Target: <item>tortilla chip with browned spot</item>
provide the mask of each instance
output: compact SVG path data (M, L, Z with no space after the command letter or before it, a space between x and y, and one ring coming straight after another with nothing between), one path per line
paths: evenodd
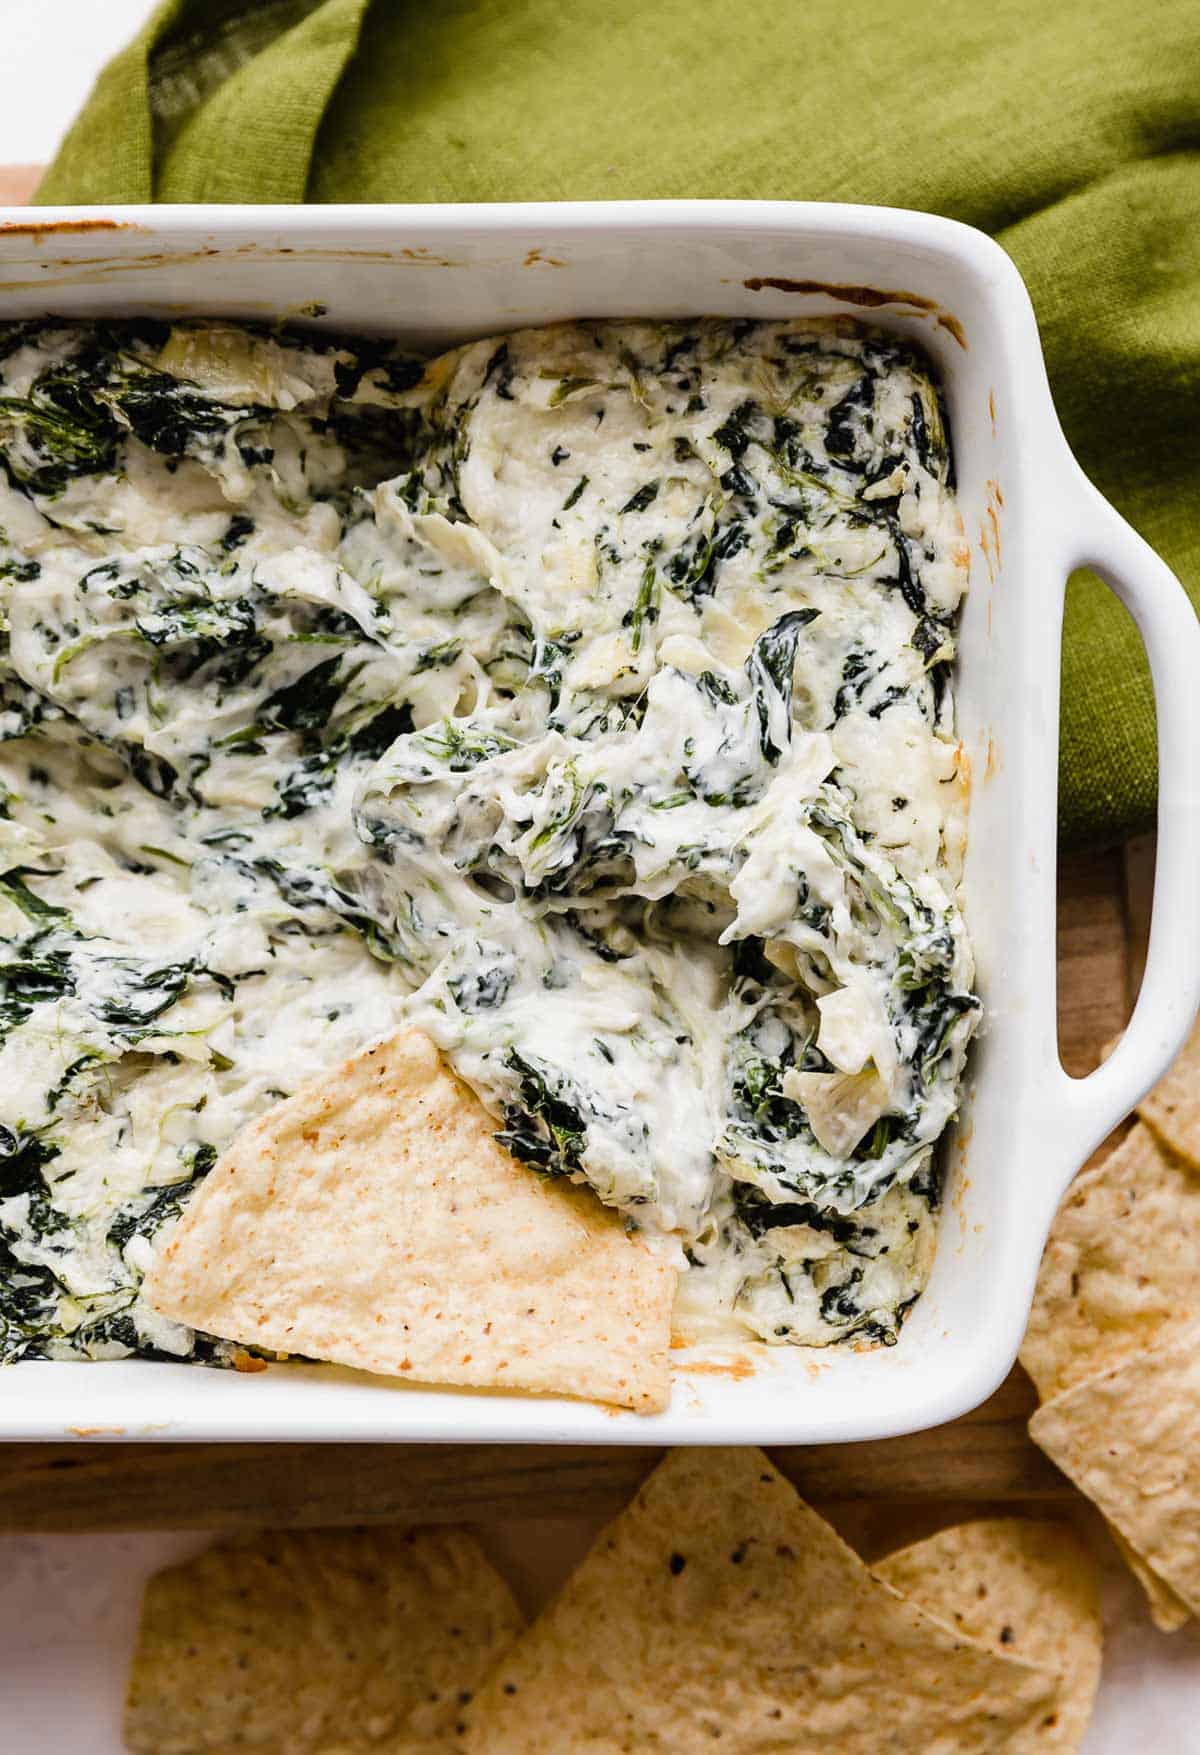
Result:
M1155 1345L1078 1384L1040 1406L1030 1421L1030 1435L1098 1508L1147 1566L1195 1613L1200 1613L1200 1323L1199 1319L1174 1331Z
M1150 1128L1140 1125L1099 1165L1079 1176L1066 1195L1053 1224L1040 1267L1034 1301L1020 1356L1044 1401L1141 1349L1184 1316L1200 1311L1200 1176L1160 1145Z
M1103 1643L1098 1564L1077 1534L1065 1523L1004 1516L955 1525L886 1557L871 1568L876 1575L962 1632L1001 1653L1016 1656L1055 1672L1060 1680L1059 1720L1067 1749L1077 1749L1090 1719L1100 1676Z
M649 1750L681 1755L717 1746L728 1755L784 1749L799 1755L1019 1755L1068 1748L1059 1721L1060 1682L1054 1673L967 1636L878 1580L757 1449L676 1450L657 1468L628 1509L610 1525L549 1608L503 1659L468 1710L464 1755L577 1755Z
M1021 1358L1044 1402L1158 1343L1200 1311L1200 1176L1142 1122L1103 1160L1077 1178L1056 1215L1042 1260ZM1189 1619L1190 1609L1119 1532L1111 1530L1118 1548L1146 1592L1153 1621L1170 1632Z

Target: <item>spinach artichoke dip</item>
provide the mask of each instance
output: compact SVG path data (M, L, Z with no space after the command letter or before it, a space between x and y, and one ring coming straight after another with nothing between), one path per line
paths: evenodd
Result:
M68 324L54 319L0 329L0 994L0 1356L224 1358L224 1344L164 1320L139 1301L141 1276L191 1193L239 1128L306 1081L408 1021L426 1029L492 1114L502 1143L540 1174L583 1180L679 1263L681 1328L795 1343L892 1342L930 1267L940 1183L933 1150L951 1115L978 1006L957 892L966 798L949 685L966 556L938 390L913 347L845 321L589 323L525 331L418 362L389 343L207 323Z

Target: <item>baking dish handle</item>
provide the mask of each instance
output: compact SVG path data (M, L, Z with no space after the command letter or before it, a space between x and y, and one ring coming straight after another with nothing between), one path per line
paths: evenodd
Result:
M1144 974L1132 1019L1114 1051L1101 1067L1084 1079L1061 1074L1062 1115L1073 1137L1072 1166L1082 1161L1165 1072L1185 1040L1200 1005L1200 621L1177 577L1071 462L1074 479L1068 501L1076 515L1066 557L1067 571L1086 566L1098 573L1132 615L1147 652L1155 696L1158 758L1157 854L1149 945Z

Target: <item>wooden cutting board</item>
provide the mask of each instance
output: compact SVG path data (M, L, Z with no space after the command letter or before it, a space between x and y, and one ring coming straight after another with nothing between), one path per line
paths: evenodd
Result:
M0 1446L0 1530L32 1531L209 1528L372 1521L470 1521L606 1514L624 1504L659 1454L650 1448L602 1447L80 1444ZM1026 1423L1036 1398L1019 1367L995 1396L969 1416L930 1432L875 1443L784 1449L772 1455L808 1499L833 1503L872 1499L910 1502L1056 1500L1074 1491L1027 1438ZM1141 970L1153 854L1142 842L1120 853L1065 858L1060 871L1058 976L1060 1042L1066 1070L1081 1076L1098 1064L1103 1046L1125 1023Z

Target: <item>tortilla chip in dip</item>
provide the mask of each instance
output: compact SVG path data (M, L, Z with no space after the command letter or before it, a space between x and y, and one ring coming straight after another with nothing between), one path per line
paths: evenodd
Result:
M231 1340L420 1382L568 1394L655 1412L669 1399L670 1313L676 1275L586 1189L540 1179L496 1144L493 1119L442 1063L430 1039L408 1030L355 1057L281 1103L241 1132L204 1181L146 1278L143 1295L154 1310L192 1327Z
M251 1748L263 1755L350 1755L383 1748L400 1755L429 1755L448 1748L464 1704L524 1624L510 1592L469 1533L452 1528L268 1532L218 1547L155 1575L147 1586L126 1705L125 1745L139 1755L222 1755L234 1748Z
M1170 1148L1200 1171L1200 1020L1198 1020L1187 1043L1166 1075L1153 1088L1138 1107L1140 1115L1150 1124Z
M963 1755L1067 1748L1057 1721L1059 1688L1055 1674L970 1638L881 1583L757 1450L746 1449L674 1451L654 1472L628 1509L609 1526L551 1606L503 1659L466 1713L465 1755L575 1755L650 1750L688 1755L713 1746L728 1755L778 1749L822 1755Z
M949 1528L886 1557L871 1568L879 1577L974 1640L1054 1671L1060 1678L1059 1722L1067 1748L1076 1749L1090 1720L1100 1676L1102 1641L1099 1570L1094 1558L1071 1527L1059 1522L1007 1517L973 1521Z
M1200 1612L1200 1322L1192 1322L1105 1372L1079 1383L1040 1407L1030 1421L1030 1435L1099 1509L1124 1539L1193 1612Z
M1070 1188L1055 1219L1041 1263L1033 1307L1019 1357L1045 1401L1146 1346L1184 1313L1200 1310L1200 1177L1161 1145L1147 1125L1138 1125L1100 1165L1083 1173Z

